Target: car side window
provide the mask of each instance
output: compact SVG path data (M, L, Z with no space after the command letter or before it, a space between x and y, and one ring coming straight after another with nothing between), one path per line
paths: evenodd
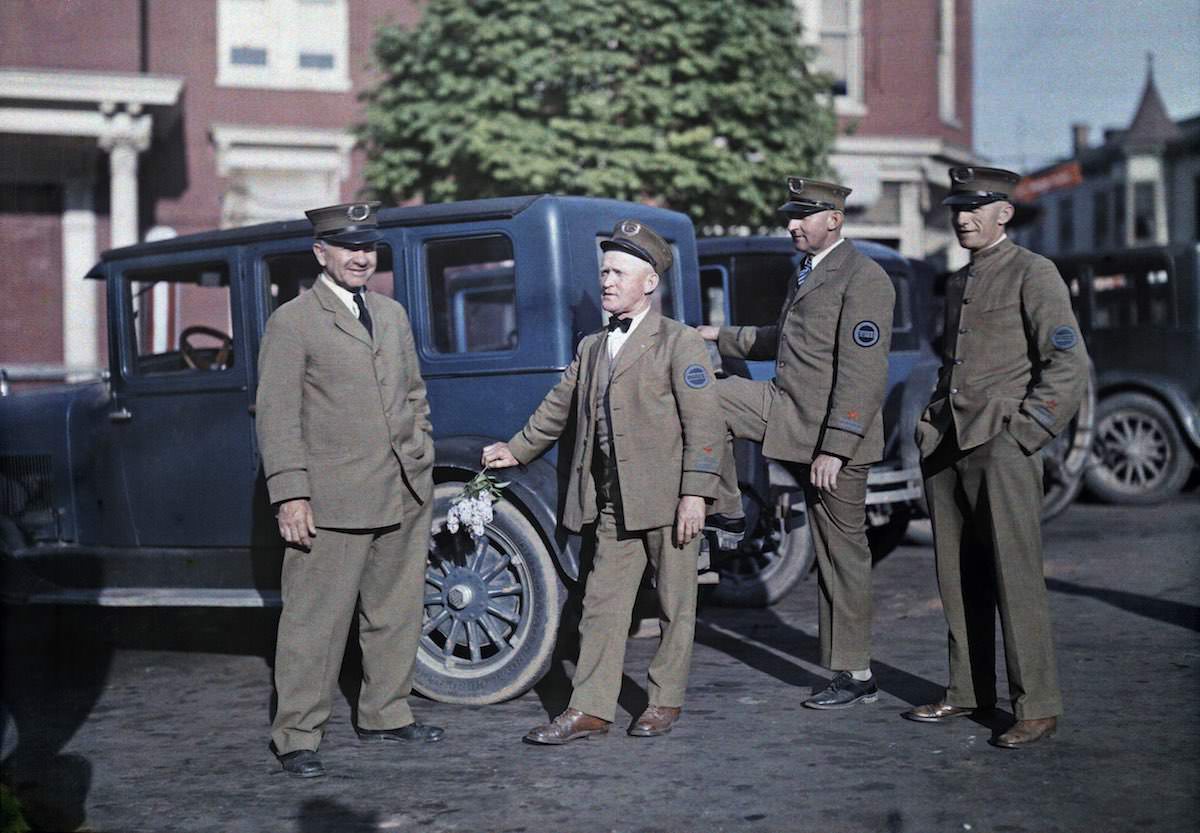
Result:
M141 376L218 372L233 369L238 358L234 351L229 265L224 262L185 264L161 270L132 270L123 274L121 280L122 298L126 308L127 342L133 346L132 373Z
M430 240L424 244L425 275L429 310L431 348L436 352L444 354L508 351L516 349L519 341L518 318L516 310L516 271L512 240L503 235L496 234L474 237Z
M794 268L793 256L782 254L746 254L736 256L734 260L734 279L731 310L732 324L739 326L762 326L777 323L789 288L789 280Z
M311 287L321 272L321 267L309 246L301 250L269 255L264 258L268 279L266 287L268 294L268 315L280 306ZM377 270L368 283L368 289L393 298L394 280L391 248L382 244L377 247Z

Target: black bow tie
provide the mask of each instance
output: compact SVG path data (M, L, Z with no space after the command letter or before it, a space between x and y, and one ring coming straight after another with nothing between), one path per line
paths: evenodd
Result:
M607 330L611 333L619 329L623 334L628 332L632 324L632 318L618 318L614 317L609 319L607 326Z

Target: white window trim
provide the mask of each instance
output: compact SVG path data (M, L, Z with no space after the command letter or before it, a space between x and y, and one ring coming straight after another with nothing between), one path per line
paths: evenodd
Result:
M253 37L243 40L225 17L231 10L225 0L217 0L217 70L216 83L219 87L303 90L330 92L345 92L352 89L349 67L349 0L331 0L327 3L310 4L303 0L259 0L275 19L274 29L265 41L256 41ZM304 51L295 30L299 23L299 9L304 5L336 5L344 15L338 39L333 40L335 33L330 33L329 52L334 56L334 67L330 69L307 69L299 67L299 55ZM260 48L267 50L267 65L245 65L232 63L232 50L237 47Z
M835 116L860 117L867 115L868 109L865 103L862 22L862 0L848 0L846 38L846 59L847 63L846 94L832 96ZM820 35L823 30L821 0L793 0L802 26L801 43L820 49Z

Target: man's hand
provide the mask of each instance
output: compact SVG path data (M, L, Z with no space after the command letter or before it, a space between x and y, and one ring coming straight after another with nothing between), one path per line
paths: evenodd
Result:
M704 340L716 342L719 337L719 327L708 325L702 325L695 328L697 332Z
M838 474L843 466L844 462L841 458L831 455L822 453L817 455L810 468L810 480L812 485L819 490L836 491Z
M501 468L519 465L519 462L511 452L506 442L497 442L484 447L481 456L481 465L492 468Z
M315 522L310 502L306 497L285 501L279 505L277 518L280 534L287 543L308 550L316 533Z
M677 544L681 547L691 542L703 529L705 514L705 502L703 497L689 495L681 496L678 504L676 516L675 533Z

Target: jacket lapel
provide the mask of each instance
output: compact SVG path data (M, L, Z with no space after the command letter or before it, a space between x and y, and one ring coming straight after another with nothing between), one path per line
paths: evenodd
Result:
M363 325L358 321L320 278L313 285L313 293L324 309L333 314L335 325L340 329L356 339L370 346L372 345L371 339Z
M610 379L614 381L642 358L654 343L657 338L661 321L661 314L652 308L623 345L616 358L616 363Z
M794 294L792 303L795 303L820 286L839 271L850 255L849 248L853 245L847 240L840 244L824 258L813 270L803 285Z

